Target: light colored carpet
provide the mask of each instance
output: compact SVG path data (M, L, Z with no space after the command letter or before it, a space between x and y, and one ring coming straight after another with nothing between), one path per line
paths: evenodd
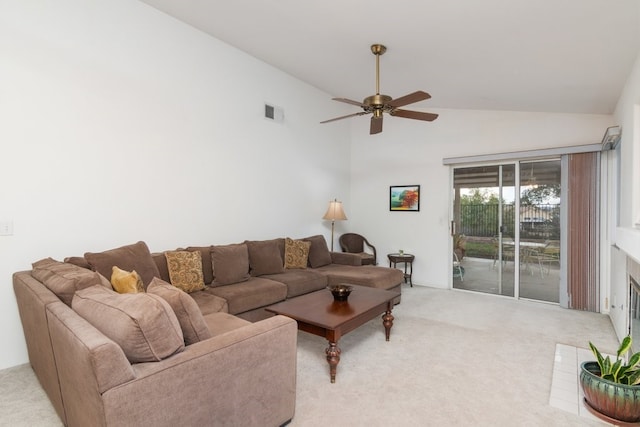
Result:
M291 426L511 426L600 426L604 424L550 406L549 401L556 343L585 348L590 339L606 352L614 352L618 344L608 316L562 309L554 305L508 299L487 295L414 286L403 288L402 303L394 309L395 321L389 342L385 341L381 319L375 319L343 337L339 344L342 354L335 383L331 385L324 353L326 340L299 332L297 398L296 413ZM0 372L0 426L56 426L60 423L29 367L25 365Z

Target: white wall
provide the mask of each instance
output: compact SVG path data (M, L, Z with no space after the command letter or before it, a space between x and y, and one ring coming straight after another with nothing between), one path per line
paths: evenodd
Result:
M329 96L249 56L134 0L61 0L55 1L18 0L0 2L0 220L13 219L14 235L0 237L0 343L0 369L28 361L11 282L12 272L28 269L33 261L50 256L57 259L145 240L153 251L185 245L216 244L255 239L323 233L329 239L331 225L320 220L331 198L349 199L349 124L319 125L330 109L339 114ZM262 118L265 100L285 109L285 123L277 124Z
M618 125L622 125L621 147L622 153L621 166L622 178L621 182L620 227L630 228L636 223L640 223L640 52L630 74L622 94L618 102L614 115Z
M415 255L413 283L443 288L450 287L451 242L449 228L451 195L450 168L442 164L443 158L599 143L606 128L612 125L613 117L608 115L585 115L488 111L448 110L428 109L441 115L436 121L430 123L391 117L384 119L384 133L374 136L368 135L368 122L365 118L354 120L352 127L352 160L351 215L353 230L365 235L379 250L378 261L384 265L387 261L386 254L402 249ZM389 212L389 185L421 184L420 212Z
M623 338L628 332L628 321L629 285L626 273L626 255L630 256L640 263L640 228L635 224L640 222L640 52L624 89L623 93L618 102L615 113L616 124L622 125L622 135L620 143L621 156L620 215L620 224L608 224L612 228L617 225L612 242L621 250L611 247L611 266L610 270L611 298L612 309L610 315L619 338ZM610 220L615 222L615 217Z

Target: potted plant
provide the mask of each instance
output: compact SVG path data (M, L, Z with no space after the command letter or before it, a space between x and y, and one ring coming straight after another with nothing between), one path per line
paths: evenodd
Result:
M453 238L453 247L459 261L460 261L464 258L466 251L466 236L463 234L455 234Z
M623 340L617 352L616 359L613 363L609 356L603 357L599 350L589 341L589 345L597 360L581 363L580 381L587 404L596 411L613 419L626 422L640 422L640 352L634 354L627 358L626 354L630 352L632 342L631 337L627 336Z

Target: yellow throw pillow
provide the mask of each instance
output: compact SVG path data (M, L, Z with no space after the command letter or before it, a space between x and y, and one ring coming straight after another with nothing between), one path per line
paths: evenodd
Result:
M126 293L133 293L144 292L144 286L141 278L136 271L129 272L121 269L116 266L112 267L111 283L115 291L121 294Z
M170 280L172 285L188 293L200 290L205 289L203 274L202 259L200 251L170 251L165 253Z
M285 269L303 269L307 268L308 259L311 242L291 239L287 237L285 240Z

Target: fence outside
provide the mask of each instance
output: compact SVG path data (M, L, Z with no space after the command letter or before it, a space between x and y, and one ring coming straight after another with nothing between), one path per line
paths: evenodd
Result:
M519 223L521 239L560 239L560 206L556 204L534 204L520 207ZM491 237L498 234L498 222L499 204L472 204L460 206L461 212L459 228L461 233L468 236ZM517 224L515 218L515 205L502 204L502 220L504 227L503 235L514 236L514 228Z

